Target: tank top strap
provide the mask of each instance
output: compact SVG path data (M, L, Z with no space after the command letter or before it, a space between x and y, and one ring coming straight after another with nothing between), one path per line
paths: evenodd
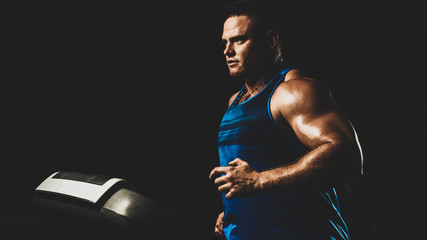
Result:
M268 82L266 87L261 90L260 93L257 94L252 98L244 102L252 101L252 99L257 99L261 98L265 100L270 97L279 84L282 82L288 71L292 69L292 67L288 67L283 69L276 72L273 76ZM245 85L243 85L243 86L240 90L230 106L231 107L237 106L240 105L238 102L239 97L245 89Z
M292 69L294 68L290 67L287 67L287 68L280 70L273 79L272 81L274 81L272 85L275 87L271 90L274 90L271 92L275 92L274 91L281 82L285 80L284 79L287 73Z
M270 81L263 92L264 92L265 97L269 100L274 92L275 90L281 82L283 82L286 75L292 68L293 67L289 67L278 71Z

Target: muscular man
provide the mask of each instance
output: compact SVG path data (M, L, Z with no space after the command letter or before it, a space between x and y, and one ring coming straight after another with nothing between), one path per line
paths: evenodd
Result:
M356 179L362 175L362 154L355 130L336 105L330 93L322 83L306 76L301 70L285 66L281 52L279 34L271 19L272 13L262 3L254 1L243 1L229 6L229 11L223 26L222 40L225 46L224 53L231 77L244 81L244 87L229 99L229 106L222 120L219 131L218 142L220 165L211 171L210 176L222 194L224 211L218 217L215 229L216 234L231 239L349 239L349 232L340 211L335 187Z

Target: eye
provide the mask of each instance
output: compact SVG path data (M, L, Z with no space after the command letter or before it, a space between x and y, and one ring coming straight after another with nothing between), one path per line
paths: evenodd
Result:
M241 37L236 37L238 38L234 39L234 43L238 45L243 44L246 42L247 38L246 36L239 36Z

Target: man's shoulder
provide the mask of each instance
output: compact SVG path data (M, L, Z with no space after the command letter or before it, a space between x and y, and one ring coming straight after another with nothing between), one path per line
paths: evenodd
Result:
M239 92L234 93L231 97L230 97L228 106L232 106L230 105L232 104L234 100L237 96Z
M320 81L310 76L306 73L303 71L299 69L291 69L286 75L284 81L279 84L276 90L276 92L287 94L297 94L302 93L308 91L315 91L322 87Z
M291 69L285 77L284 81L279 84L273 95L272 101L276 100L275 103L278 104L278 103L287 105L291 104L292 105L313 100L314 101L327 97L330 93L326 86L320 81L306 74L298 69Z

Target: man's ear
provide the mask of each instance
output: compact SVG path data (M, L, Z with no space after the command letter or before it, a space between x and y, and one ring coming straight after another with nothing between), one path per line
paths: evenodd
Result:
M277 46L279 39L279 35L277 30L273 29L269 29L267 32L268 45L270 48L271 49L275 48Z

